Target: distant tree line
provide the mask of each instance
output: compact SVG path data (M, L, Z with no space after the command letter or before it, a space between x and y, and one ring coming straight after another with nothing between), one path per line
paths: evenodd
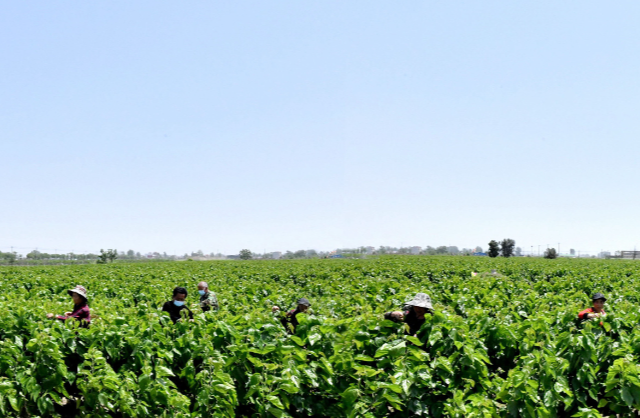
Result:
M126 252L111 249L109 250L100 250L100 254L87 253L80 254L71 252L67 253L49 253L36 250L31 251L24 256L15 252L0 252L0 265L44 265L67 264L91 264L95 263L102 264L120 261L121 262L130 262L156 260L176 260L178 257L162 253L155 252L144 255L131 249Z
M307 259L337 257L360 258L370 255L470 255L483 252L483 248L479 246L472 248L460 248L456 246L440 246L436 247L428 246L424 248L418 247L403 247L381 246L377 248L361 246L353 248L342 248L332 252L327 252L312 250L307 250L287 251L283 253L266 253L262 254L253 252L248 249L243 249L236 255L227 255L228 259L254 260L283 259Z

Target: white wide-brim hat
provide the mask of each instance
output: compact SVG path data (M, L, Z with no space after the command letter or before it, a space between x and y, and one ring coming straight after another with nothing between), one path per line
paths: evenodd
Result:
M85 298L86 300L87 298L87 292L86 288L80 285L77 285L74 289L70 289L67 291L69 295L72 295L72 293L76 293Z
M417 293L413 300L405 304L409 306L414 306L421 307L429 309L433 309L433 308L430 297L427 294L423 293Z

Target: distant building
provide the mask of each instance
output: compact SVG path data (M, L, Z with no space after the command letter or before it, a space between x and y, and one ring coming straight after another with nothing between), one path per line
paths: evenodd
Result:
M420 246L414 246L410 248L410 253L414 255L419 255L422 249Z
M368 247L365 247L365 252L367 255L371 255L375 251L375 247L370 246L366 246Z
M471 254L474 256L487 256L487 253L481 252L476 252Z
M627 259L640 259L640 251L634 251L636 250L632 251L620 251L620 258Z
M276 251L277 252L272 252L271 255L273 259L280 259L282 256L282 252Z

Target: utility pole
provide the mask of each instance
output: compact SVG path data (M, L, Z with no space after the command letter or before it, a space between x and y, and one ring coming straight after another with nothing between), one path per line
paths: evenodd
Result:
M558 243L558 257L560 257L560 243Z

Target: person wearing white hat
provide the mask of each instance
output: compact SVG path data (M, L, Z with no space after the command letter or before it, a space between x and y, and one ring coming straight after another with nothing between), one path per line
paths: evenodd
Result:
M56 316L52 313L47 314L47 318L52 319L54 318L65 322L68 319L73 318L80 321L80 326L84 328L88 328L90 324L91 320L90 310L87 301L87 291L83 286L77 285L74 289L70 289L66 292L72 297L74 304L74 310L71 312L67 312L63 315Z
M385 313L383 318L397 322L405 322L409 327L408 335L415 335L424 323L426 321L425 314L434 312L430 297L424 293L417 293L413 300L405 304L409 308L403 311L396 311Z

